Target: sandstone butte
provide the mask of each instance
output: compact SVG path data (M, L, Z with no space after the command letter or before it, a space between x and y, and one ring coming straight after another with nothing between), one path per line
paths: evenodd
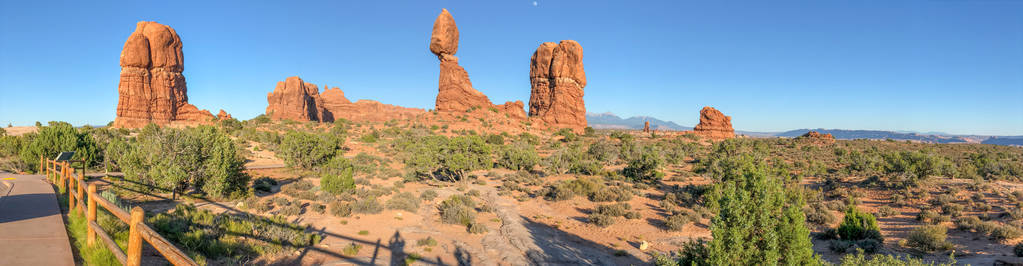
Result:
M650 126L649 121L645 121L644 124L643 132L650 132L651 130L650 131Z
M305 82L297 76L289 77L284 81L278 83L273 92L267 93L268 105L266 109L266 115L273 119L286 119L300 121L332 122L337 119L345 119L355 121L365 121L382 122L394 119L404 120L413 118L420 114L425 113L423 109L409 108L384 104L370 100L360 100L354 103L346 98L343 91L337 87L331 88L324 86L325 90L321 94L318 87L314 84Z
M735 134L731 124L731 117L725 115L719 111L709 106L707 107L703 107L700 113L700 122L694 129L695 134L717 140L723 139L734 138Z
M121 73L118 88L119 96L114 127L123 128L139 128L151 123L162 125L191 125L212 123L216 118L207 110L201 110L188 103L187 90L185 78L182 74L183 68L182 44L179 35L170 27L154 22L143 21L137 23L136 30L127 38L120 56Z
M554 127L575 129L580 130L587 126L585 105L583 99L584 93L583 89L586 85L586 79L582 61L583 57L583 51L580 44L572 40L564 40L559 43L547 42L541 44L531 58L530 63L530 73L531 91L529 103L529 116L537 118Z
M453 17L446 9L442 9L433 26L429 47L430 51L439 58L440 64L438 91L435 108L437 111L454 112L463 112L475 108L494 108L512 118L525 119L524 104L520 101L510 102L500 105L494 105L486 95L473 88L467 72L458 63L458 59L455 55L458 48L459 33Z
M822 134L816 131L810 131L796 138L806 140L807 140L813 143L820 144L830 144L835 142L835 139L832 134Z

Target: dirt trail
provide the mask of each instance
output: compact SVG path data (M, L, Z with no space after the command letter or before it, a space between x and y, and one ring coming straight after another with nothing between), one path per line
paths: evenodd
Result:
M619 265L620 263L607 252L607 248L593 243L582 241L573 241L574 238L561 231L542 224L525 221L519 213L517 205L514 201L498 196L495 188L486 186L474 186L473 188L480 190L484 201L489 205L493 207L494 211L501 220L502 226L498 229L489 231L482 241L486 251L498 254L497 261L481 261L485 265L505 264L516 265ZM643 263L638 260L632 263Z

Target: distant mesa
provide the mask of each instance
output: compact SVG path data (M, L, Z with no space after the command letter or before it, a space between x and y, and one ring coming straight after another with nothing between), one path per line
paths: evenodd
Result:
M721 112L711 107L707 106L700 111L700 121L698 125L694 127L694 132L699 135L718 140L725 139L734 138L735 136L734 130L731 123L731 116L726 116Z
M273 92L267 93L268 105L266 109L266 115L272 119L281 120L285 119L299 121L332 122L337 119L345 119L353 121L365 121L382 122L397 119L411 119L426 112L422 109L408 108L385 104L370 100L360 100L354 103L347 99L343 91L337 87L331 88L324 86L325 90L321 94L318 87L314 84L303 81L300 77L295 76L278 83Z
M182 44L178 35L171 27L154 22L138 22L134 32L130 35L125 43L120 57L121 73L118 87L119 97L113 126L119 128L139 128L151 123L162 125L191 125L212 123L216 118L207 110L201 110L188 103L187 90L185 78L182 74L183 68Z
M823 134L816 131L810 131L796 138L798 139L805 140L815 143L820 144L830 144L835 142L835 137L831 134L826 134L828 133Z
M486 95L473 88L467 72L458 63L458 59L455 55L457 51L459 34L453 17L446 9L442 9L433 26L429 48L432 53L437 56L440 62L440 71L438 85L438 93L435 107L437 111L452 112L463 112L475 108L494 108L507 114L513 118L526 118L522 101L508 102L502 105L494 105Z
M559 43L547 42L541 44L531 58L530 63L530 75L531 89L529 111L529 116L538 118L555 127L570 128L581 130L587 126L586 111L583 99L584 93L583 89L586 85L586 79L582 61L583 57L583 50L578 42L571 40L564 40Z

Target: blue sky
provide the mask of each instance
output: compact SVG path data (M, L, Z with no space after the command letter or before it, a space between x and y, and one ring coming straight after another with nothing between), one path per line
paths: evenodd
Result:
M437 91L438 61L427 49L433 21L443 7L452 12L461 34L458 56L476 88L498 103L511 100L529 101L528 59L540 43L572 39L582 44L588 84L584 95L588 112L612 112L621 116L648 115L690 126L697 124L700 107L713 106L733 117L733 125L739 130L778 131L801 128L825 128L936 131L961 134L1023 135L1023 1L712 1L429 1L38 1L0 1L0 124L30 125L37 121L62 120L78 124L105 124L115 118L120 51L139 20L156 21L174 28L182 38L189 102L214 113L222 109L244 120L265 112L267 93L288 76L298 75L310 83L341 87L350 99L370 99L409 107L432 108Z

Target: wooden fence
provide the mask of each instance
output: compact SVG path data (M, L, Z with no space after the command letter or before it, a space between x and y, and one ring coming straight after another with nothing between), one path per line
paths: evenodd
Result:
M81 213L85 212L88 224L87 229L87 245L91 246L95 245L97 235L122 264L130 266L137 266L141 264L142 241L144 240L154 247L161 255L174 265L198 265L191 258L151 228L144 223L144 210L136 206L129 213L102 197L97 193L95 184L88 184L84 181L84 174L80 173L76 176L68 161L55 161L40 157L40 172L44 172L49 181L68 194L68 211ZM97 222L97 204L122 221L130 225L127 251L122 250L113 239ZM83 188L84 184L88 186L87 190Z

